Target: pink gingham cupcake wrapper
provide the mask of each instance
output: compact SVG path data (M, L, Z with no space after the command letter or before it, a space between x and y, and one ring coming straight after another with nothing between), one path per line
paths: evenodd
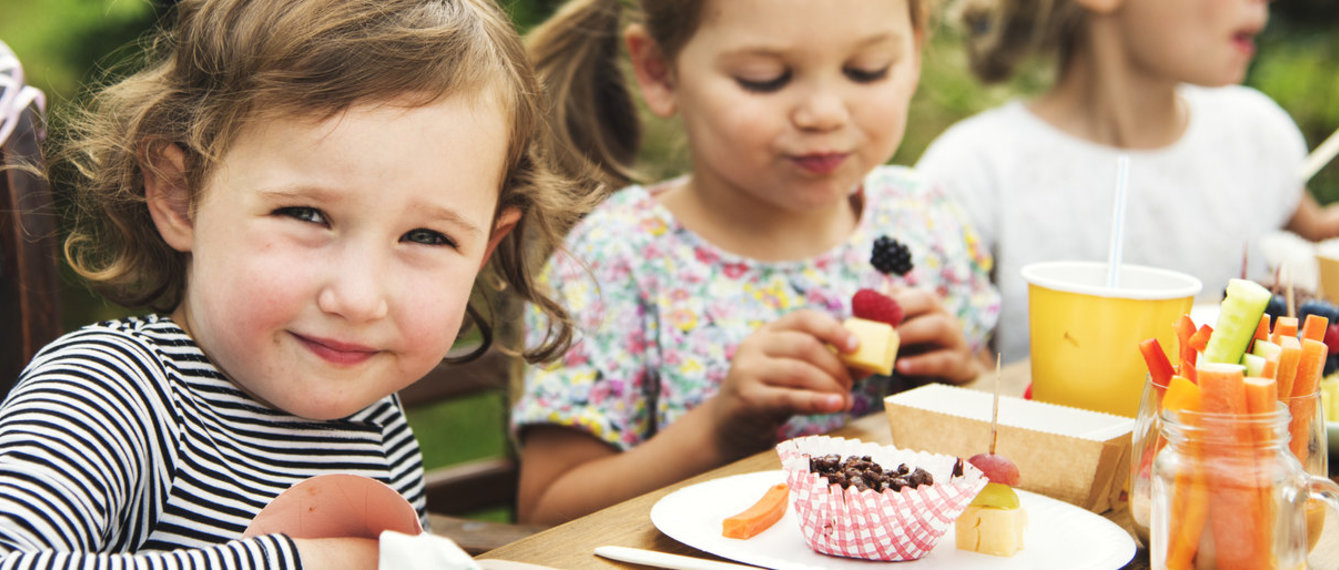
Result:
M803 536L811 548L823 554L880 561L906 561L919 559L930 551L988 481L978 469L964 462L964 477L950 477L958 458L952 456L917 452L855 440L823 436L809 436L783 441L777 446ZM809 458L828 454L868 456L887 469L894 469L901 464L924 469L932 475L936 484L913 489L908 487L896 492L886 490L882 492L846 490L809 471Z

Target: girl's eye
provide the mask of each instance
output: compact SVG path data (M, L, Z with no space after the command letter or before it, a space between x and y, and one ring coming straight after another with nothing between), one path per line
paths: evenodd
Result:
M324 225L328 223L324 214L319 210L314 208L298 206L299 207L285 207L277 209L274 213L278 215L287 216L302 221L311 223Z
M848 78L859 83L871 83L879 81L887 77L891 66L885 66L876 70L869 70L857 68L846 68L844 71Z
M747 91L758 93L770 93L778 91L788 83L791 78L791 71L786 72L774 78L765 80L757 80L742 78L735 78L738 84Z
M456 243L442 233L435 231L421 228L408 231L401 239L403 241L427 245L457 247Z

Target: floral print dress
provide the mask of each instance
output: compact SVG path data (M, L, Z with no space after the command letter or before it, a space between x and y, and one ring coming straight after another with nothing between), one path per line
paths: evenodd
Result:
M861 287L881 288L885 285L932 288L943 298L947 310L958 317L974 350L984 345L999 316L999 296L989 279L991 261L958 206L906 167L886 166L874 170L863 183L864 206L858 226L845 242L813 259L764 263L723 251L680 224L652 195L662 187L631 186L614 193L570 232L563 250L552 258L539 278L573 314L578 331L575 346L559 360L527 369L525 389L512 411L513 428L539 424L563 425L584 431L622 451L637 445L716 393L742 340L762 325L799 308L821 309L840 319L850 315L850 298ZM870 377L855 383L853 409L845 413L793 417L779 430L778 439L830 431L863 414L881 409L888 378ZM915 268L904 276L884 276L869 263L873 241L885 234L909 246ZM539 310L528 306L525 317L529 343L538 343L548 326Z

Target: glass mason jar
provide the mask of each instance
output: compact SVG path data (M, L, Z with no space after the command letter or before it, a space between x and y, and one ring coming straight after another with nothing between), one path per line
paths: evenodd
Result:
M1150 502L1151 498L1151 479L1153 459L1165 444L1160 418L1162 396L1168 386L1155 382L1150 375L1146 380L1132 434L1132 441L1129 482L1127 486L1129 507L1135 536L1141 545L1145 546L1149 545L1149 529L1151 514Z
M1153 568L1248 568L1257 569L1305 567L1308 549L1307 500L1315 498L1339 516L1339 485L1322 476L1309 475L1289 448L1289 416L1287 404L1280 403L1272 413L1237 415L1165 411L1159 415L1166 444L1157 454L1152 466L1151 495L1150 557Z
M1162 411L1161 400L1167 387L1155 382L1150 376L1146 380L1133 430L1129 480L1127 485L1129 506L1134 534L1141 545L1148 546L1151 515L1151 480L1153 460L1166 443L1160 416ZM1296 435L1285 448L1294 450L1306 473L1323 477L1328 475L1327 433L1319 392L1284 400L1290 412L1307 408L1314 410L1308 415L1310 420L1291 433Z

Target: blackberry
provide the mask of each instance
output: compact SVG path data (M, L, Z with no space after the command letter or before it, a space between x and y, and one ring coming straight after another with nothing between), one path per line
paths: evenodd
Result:
M913 265L909 248L905 245L887 236L881 236L874 241L870 262L876 269L885 274L891 274L904 275L913 269Z

